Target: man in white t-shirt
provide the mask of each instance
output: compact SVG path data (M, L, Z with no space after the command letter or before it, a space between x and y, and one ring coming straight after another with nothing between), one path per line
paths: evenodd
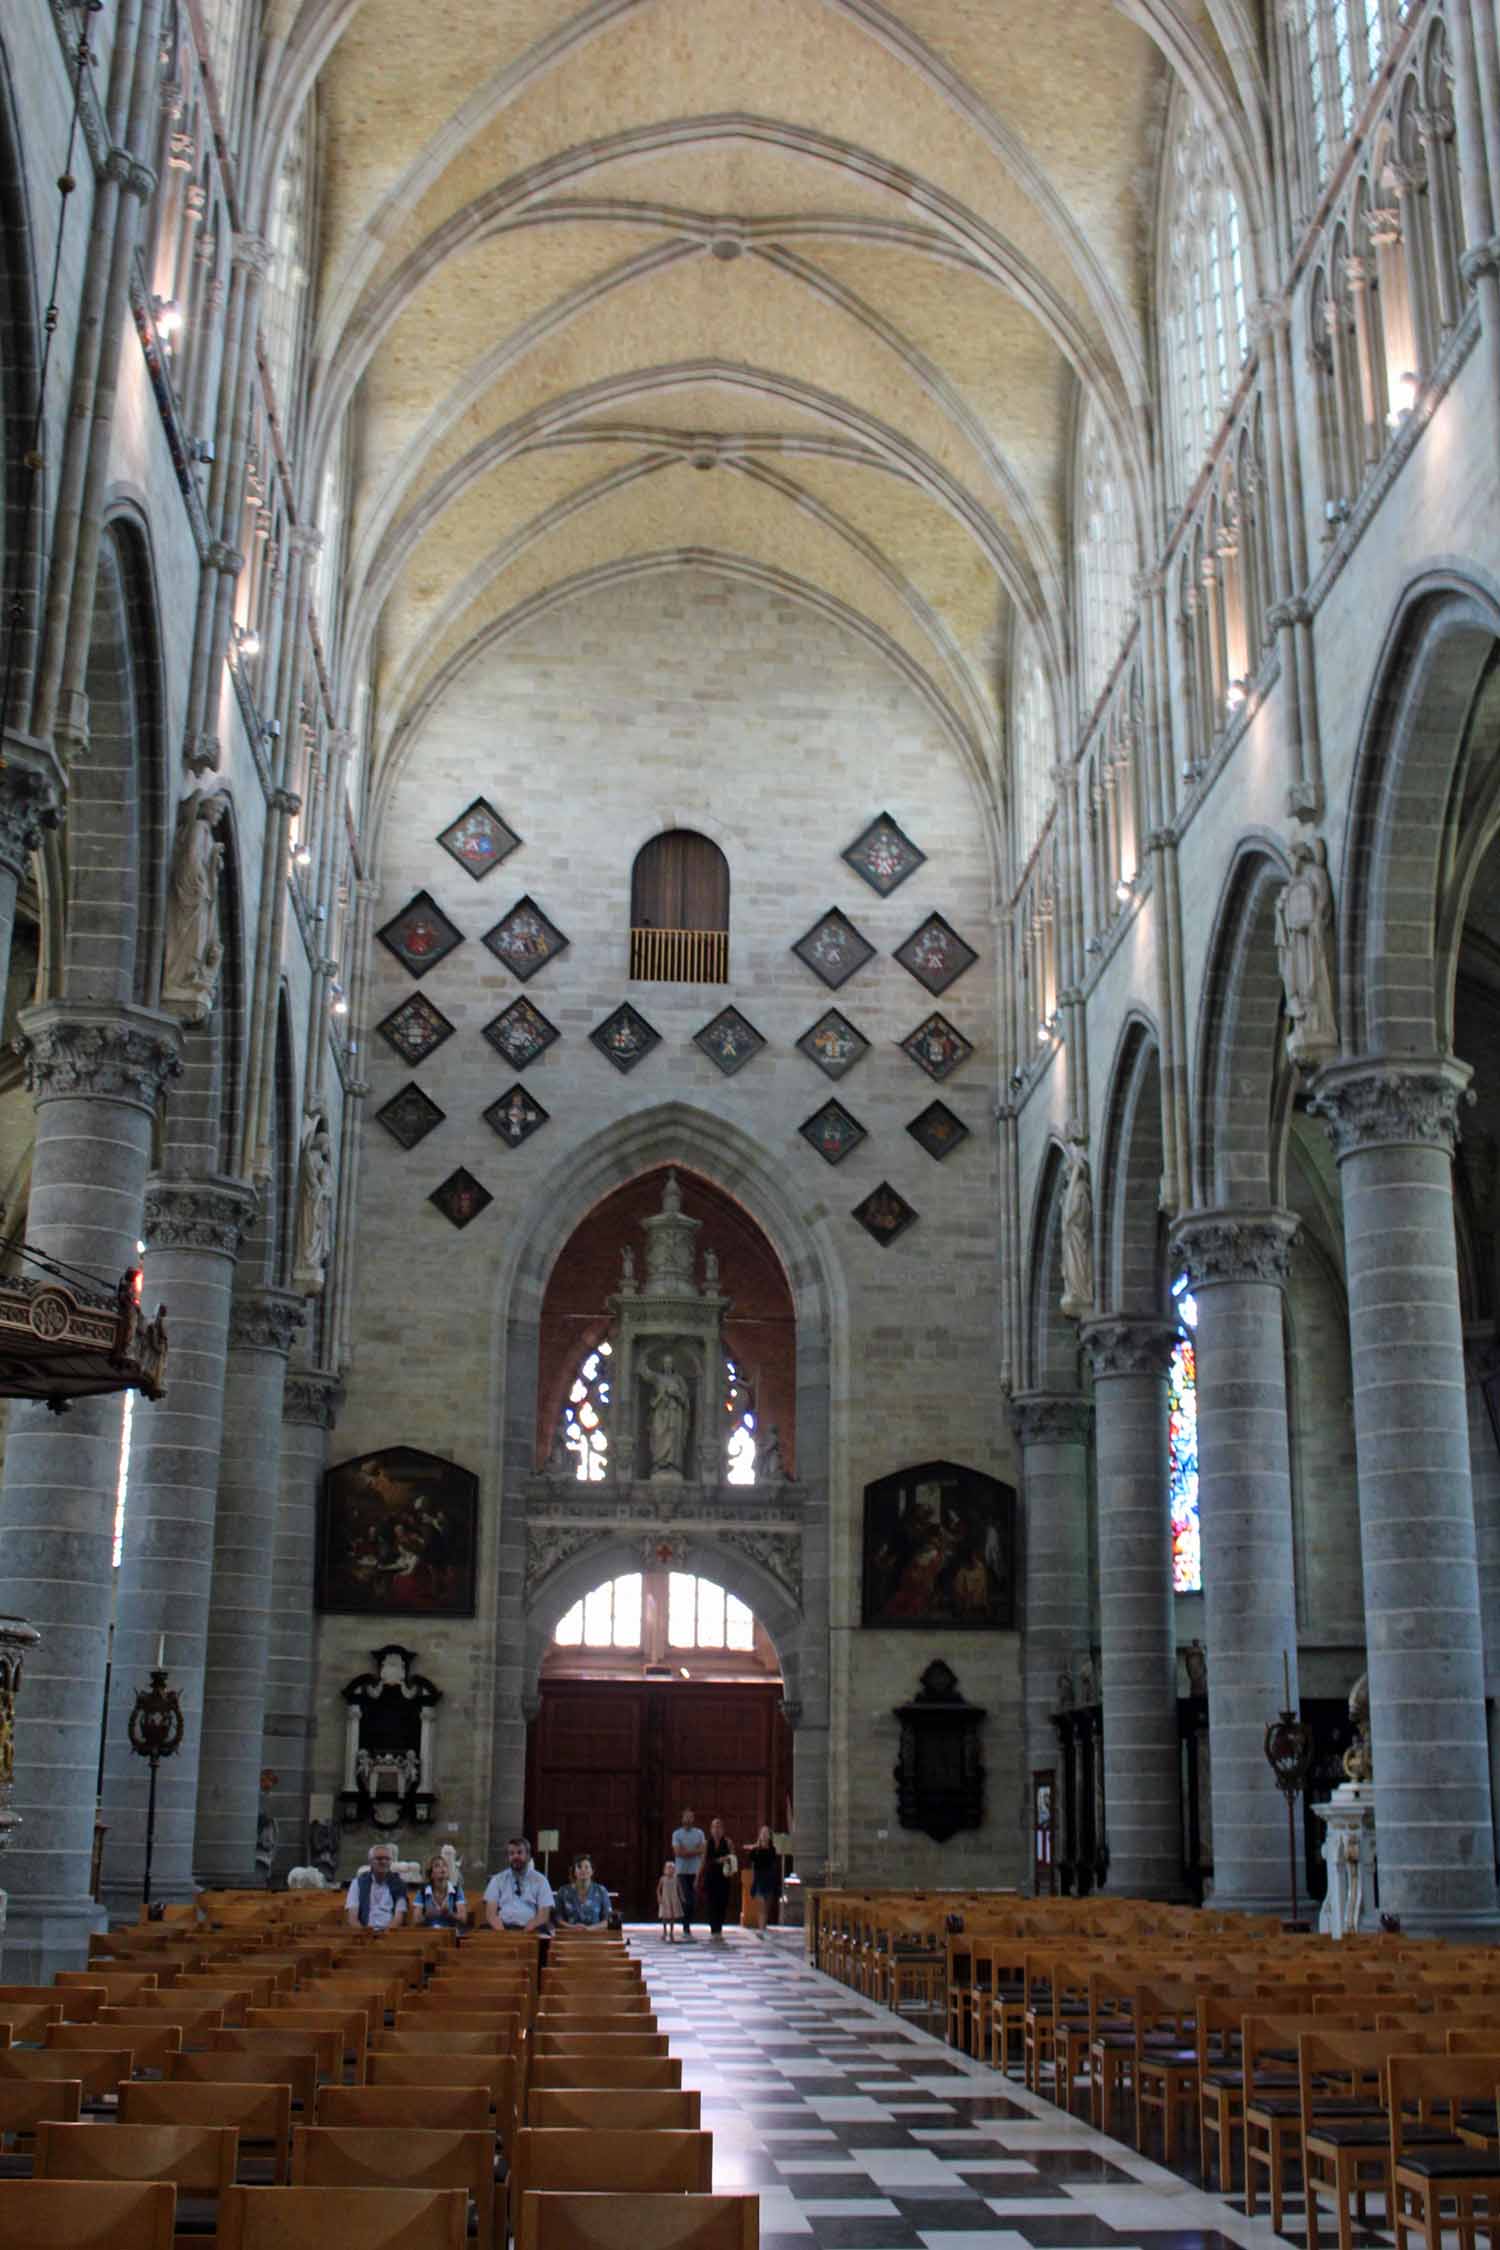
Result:
M370 1848L367 1867L352 1879L346 1894L346 1918L351 1928L367 1927L377 1933L406 1919L408 1903L405 1885L393 1869L393 1856L389 1845L378 1843Z
M697 1826L692 1808L683 1809L681 1824L673 1833L672 1845L681 1901L683 1936L685 1942L691 1942L691 1919L696 1901L696 1884L706 1848L706 1838L703 1830Z
M523 1837L510 1838L507 1848L507 1867L489 1880L484 1893L487 1922L491 1928L507 1928L538 1932L547 1931L554 1906L554 1895L548 1879L532 1862L529 1841Z

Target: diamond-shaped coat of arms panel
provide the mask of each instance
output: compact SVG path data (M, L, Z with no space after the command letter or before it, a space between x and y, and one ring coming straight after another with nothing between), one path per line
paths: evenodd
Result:
M660 1042L660 1034L629 1002L623 1003L588 1035L592 1042L621 1073L632 1071Z
M837 1009L830 1009L797 1040L798 1049L831 1079L842 1078L868 1051L870 1043L851 1021Z
M483 1112L484 1118L506 1146L516 1149L549 1120L549 1113L518 1083Z
M888 896L925 863L926 855L906 835L888 812L882 812L840 856L881 896Z
M484 1027L484 1036L515 1070L523 1069L561 1036L557 1029L524 994L509 1005L503 1012Z
M902 1049L931 1079L942 1082L964 1063L974 1051L972 1044L940 1012L934 1012L900 1043Z
M414 1148L444 1120L446 1113L413 1081L401 1089L375 1113L376 1119L404 1149Z
M695 1035L694 1044L713 1061L724 1076L734 1076L766 1045L764 1038L737 1008L728 1005Z
M940 994L978 959L978 955L941 915L934 913L927 918L895 952L894 956L932 995Z
M918 1117L909 1122L906 1130L930 1156L940 1163L969 1136L969 1128L942 1100L934 1100Z
M487 1208L494 1199L492 1195L475 1176L463 1167L459 1167L432 1192L429 1199L457 1230L465 1228Z
M437 841L477 882L492 872L519 846L521 840L499 813L481 795L461 815L438 835Z
M831 908L791 947L795 954L830 988L837 989L845 983L874 956L875 948L839 908Z
M802 1123L798 1131L831 1166L838 1164L867 1137L866 1129L836 1099L830 1098L820 1109Z
M414 977L421 977L463 943L462 934L427 892L418 892L400 912L378 930L376 936Z
M528 980L566 949L570 941L528 894L520 898L497 924L484 934L483 942L521 982Z
M455 1025L428 999L419 992L406 999L376 1026L377 1033L384 1038L402 1060L414 1068L454 1033Z
M874 1240L884 1246L892 1242L916 1221L918 1213L888 1182L883 1182L855 1208L852 1215Z

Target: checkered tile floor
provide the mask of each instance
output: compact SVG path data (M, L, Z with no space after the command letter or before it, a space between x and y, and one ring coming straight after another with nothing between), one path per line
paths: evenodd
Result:
M1241 2202L1209 2193L1076 2120L806 1966L800 1932L775 1932L765 1941L732 1929L724 1942L666 1946L655 1931L631 1930L631 1946L643 1963L660 2024L683 2063L683 2084L701 2090L703 2125L714 2132L716 2189L754 2189L760 2196L762 2250L1281 2250L1264 2216L1247 2220ZM1299 2242L1304 2224L1300 2199L1288 2207L1288 2236ZM1360 2228L1357 2243L1386 2239Z

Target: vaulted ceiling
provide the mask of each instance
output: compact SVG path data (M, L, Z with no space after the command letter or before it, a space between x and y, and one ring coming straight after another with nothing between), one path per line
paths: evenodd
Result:
M378 756L388 756L453 671L514 622L578 587L695 556L788 587L873 639L916 685L980 773L998 774L1005 655L1013 611L1033 622L1056 661L1065 653L1069 468L1080 395L1099 396L1144 504L1151 222L1162 120L1174 72L1217 107L1254 107L1254 89L1233 83L1252 45L1234 0L1045 0L591 0L303 0L289 48L318 87L320 241L311 433L315 457L352 433L344 649L369 670Z

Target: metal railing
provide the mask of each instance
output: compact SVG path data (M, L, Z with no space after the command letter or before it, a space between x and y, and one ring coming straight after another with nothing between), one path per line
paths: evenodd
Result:
M643 927L631 928L630 976L635 979L696 983L724 983L728 981L728 932L722 931Z

